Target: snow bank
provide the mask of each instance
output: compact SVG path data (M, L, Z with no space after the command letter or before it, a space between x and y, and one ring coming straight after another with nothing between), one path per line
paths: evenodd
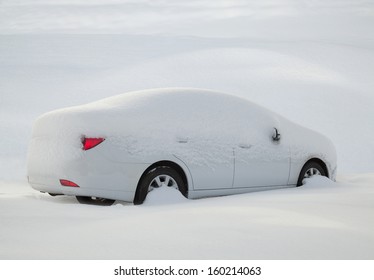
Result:
M177 190L178 189L163 186L162 187L155 189L148 193L147 198L143 204L148 206L149 205L163 205L163 206L167 205L176 204L180 205L181 203L189 201Z
M187 2L179 1L167 1L99 0L81 1L61 0L40 0L36 1L22 0L5 0L1 2L0 17L0 32L5 34L12 33L72 33L79 34L86 33L156 34L187 35L205 37L246 37L267 39L271 38L280 40L285 38L292 39L297 35L299 39L342 37L348 33L354 36L367 36L371 31L370 24L372 23L373 5L370 1L345 1L333 0L303 1L283 0L279 1L265 0L258 2L237 0L223 1L209 1L191 0Z
M337 183L321 178L312 178L302 187L224 197L195 200L187 200L174 190L166 188L151 192L144 205L140 206L124 203L118 203L110 207L100 207L80 204L72 197L53 197L35 192L25 184L19 185L0 183L0 217L2 228L0 235L1 244L0 259L350 259L374 259L374 252L374 187L373 174L345 176L344 181L339 178Z

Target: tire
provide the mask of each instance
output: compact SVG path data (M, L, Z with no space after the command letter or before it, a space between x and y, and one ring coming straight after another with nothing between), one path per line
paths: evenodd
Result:
M316 175L324 176L328 176L327 175L325 170L320 163L314 161L310 161L305 164L301 171L298 179L297 186L299 186L303 185L303 180L307 178L309 178Z
M177 189L187 198L187 187L183 180L181 176L177 171L170 167L166 166L159 166L154 168L144 175L141 179L138 186L134 199L134 204L139 205L143 203L146 198L147 194L154 189L163 186L172 187Z
M81 196L76 196L76 200L77 199L79 203L84 204L94 205L109 206L111 205L116 201L114 200L102 198L93 197Z

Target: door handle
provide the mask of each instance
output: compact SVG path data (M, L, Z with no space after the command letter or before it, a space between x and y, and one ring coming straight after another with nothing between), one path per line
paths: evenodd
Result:
M179 137L175 140L179 143L188 143L189 139L188 137Z
M247 144L239 144L238 146L243 149L250 149L252 146L253 145Z

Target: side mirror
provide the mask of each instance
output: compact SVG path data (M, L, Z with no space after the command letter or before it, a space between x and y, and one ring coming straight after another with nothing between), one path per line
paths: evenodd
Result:
M274 128L274 131L272 137L273 141L279 141L281 138L281 134L279 133L277 128Z

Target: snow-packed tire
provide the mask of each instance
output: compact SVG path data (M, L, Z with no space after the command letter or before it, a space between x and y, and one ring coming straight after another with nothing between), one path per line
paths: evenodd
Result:
M187 187L183 180L181 176L177 171L172 168L168 166L158 166L149 171L148 173L143 176L140 181L134 197L134 204L137 205L142 204L146 198L147 194L154 189L164 186L178 189L182 194L182 195L187 196Z
M305 164L301 171L298 179L297 186L299 186L303 185L303 180L307 178L309 178L316 175L325 176L327 176L325 169L321 166L321 164L315 161L310 161Z
M76 195L76 199L77 199L79 203L84 204L95 205L108 206L112 205L115 201L115 200L108 199L95 197L77 196Z

